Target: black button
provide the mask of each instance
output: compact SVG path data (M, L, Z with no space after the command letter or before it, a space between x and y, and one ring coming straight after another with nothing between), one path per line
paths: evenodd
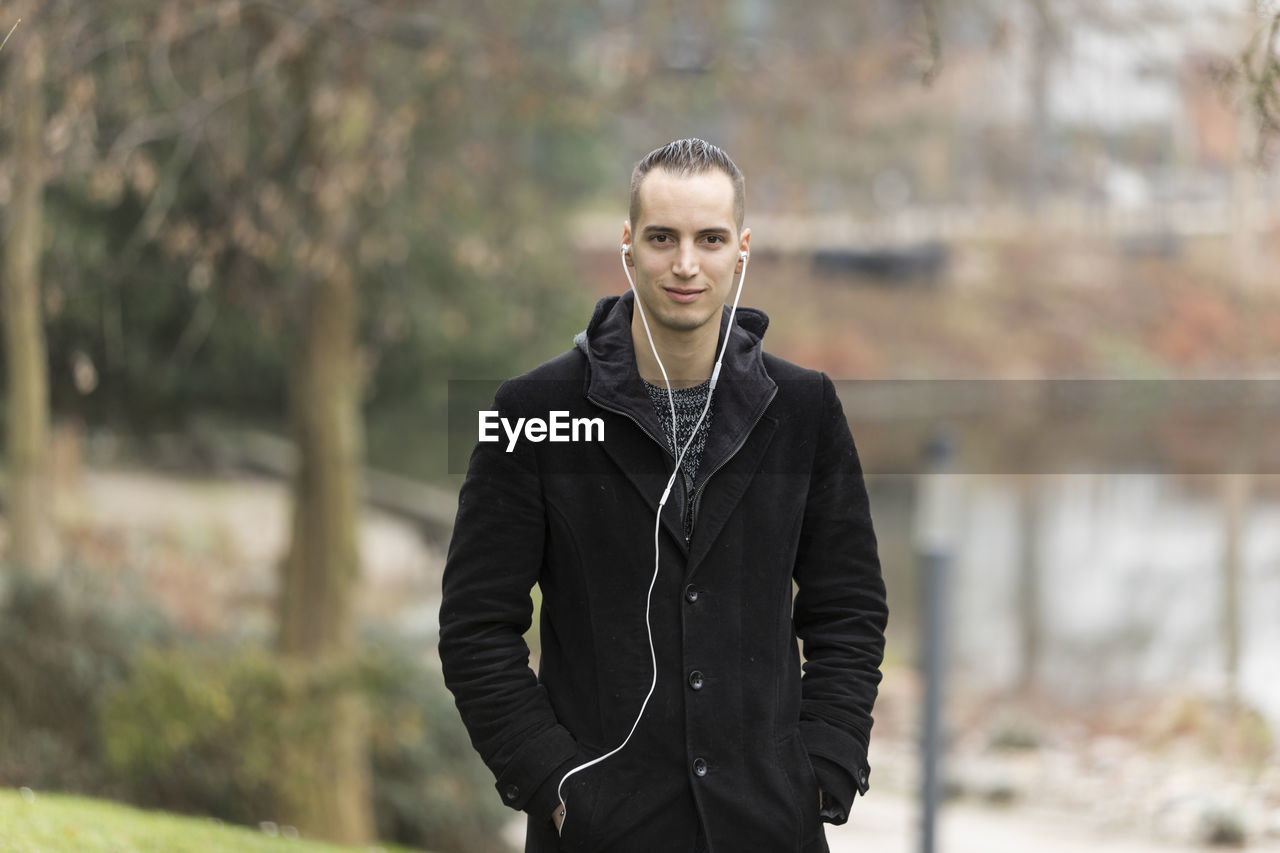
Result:
M686 600L690 603L696 602L699 596L699 590L692 584L687 586L684 593Z
M688 681L690 686L693 690L701 690L704 683L704 677L702 671L695 670L690 673Z
M707 776L708 768L707 762L702 758L697 758L693 763L693 769L696 776L701 777Z
M520 791L517 785L512 784L507 787L504 792L504 796L508 801L513 802L518 798Z

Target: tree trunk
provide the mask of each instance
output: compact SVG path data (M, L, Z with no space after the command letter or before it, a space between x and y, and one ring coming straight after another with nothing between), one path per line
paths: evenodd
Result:
M1250 93L1247 88L1241 94L1244 103L1236 110L1236 137L1231 173L1231 212L1230 229L1231 272L1235 288L1246 292L1257 288L1262 280L1259 275L1259 250L1257 229L1252 216L1257 187L1262 181L1256 163L1259 128ZM1246 8L1243 18L1243 44L1257 36L1260 23L1257 4L1252 0L1246 0ZM1253 57L1247 57L1244 62L1254 62Z
M33 3L16 10L28 17L7 44L9 66L4 95L4 118L12 135L11 196L4 213L3 316L8 389L7 418L7 454L9 473L7 507L11 562L18 570L44 572L52 562L48 475L49 393L46 344L42 316L40 285L44 173L42 136L45 117L43 98L44 50Z
M1028 112L1026 132L1026 172L1022 187L1022 199L1029 223L1041 214L1048 190L1049 152L1051 141L1049 106L1050 67L1056 45L1055 25L1051 18L1047 0L1029 0L1029 13L1032 29L1030 36L1030 62L1028 82Z
M322 676L350 661L354 646L354 596L358 574L358 495L362 448L356 342L357 303L353 273L340 259L306 289L300 340L294 363L292 417L299 462L293 479L294 505L291 546L283 566L279 603L279 649L288 664ZM373 827L365 713L358 696L346 691L327 710L325 752L315 756L315 773L297 781L296 813L286 817L307 835L357 845L373 840Z

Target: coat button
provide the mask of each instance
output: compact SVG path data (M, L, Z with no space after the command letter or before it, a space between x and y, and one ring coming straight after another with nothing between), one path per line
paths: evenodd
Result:
M520 793L520 788L516 785L512 784L507 786L504 792L505 798L510 802L514 802L518 797Z
M688 681L690 686L694 690L701 690L704 684L704 677L702 671L695 670L690 673Z
M697 601L699 596L699 590L694 585L690 584L686 588L684 592L685 598L689 603L693 603Z
M708 771L708 767L707 763L703 758L699 757L693 763L693 770L696 776L701 777L705 777Z

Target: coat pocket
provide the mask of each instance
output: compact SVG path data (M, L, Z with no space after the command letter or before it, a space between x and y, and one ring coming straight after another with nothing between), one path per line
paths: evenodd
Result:
M591 831L595 824L595 809L600 786L591 784L585 779L573 778L566 785L565 799L566 818L562 826L558 848L561 853L595 853L592 841L595 834Z
M821 833L819 789L818 781L802 739L798 731L791 731L780 738L777 743L779 762L787 776L792 789L792 799L800 831L799 847L803 848Z

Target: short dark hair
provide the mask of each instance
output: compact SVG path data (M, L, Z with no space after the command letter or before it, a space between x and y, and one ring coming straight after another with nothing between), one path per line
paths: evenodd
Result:
M635 165L631 176L629 217L634 229L640 214L639 190L644 178L652 169L660 167L679 177L686 177L707 172L712 169L718 169L726 174L732 182L734 194L734 217L737 230L741 233L745 211L745 181L742 173L730 157L720 148L701 139L689 138L674 141L650 152Z

